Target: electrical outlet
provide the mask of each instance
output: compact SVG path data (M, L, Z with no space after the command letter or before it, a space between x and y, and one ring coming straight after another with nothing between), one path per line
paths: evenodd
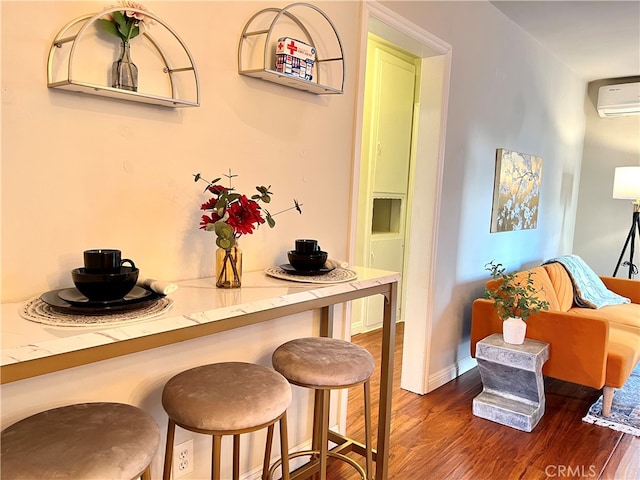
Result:
M193 439L190 439L174 447L173 456L173 478L176 479L187 475L193 472L194 465L193 444Z

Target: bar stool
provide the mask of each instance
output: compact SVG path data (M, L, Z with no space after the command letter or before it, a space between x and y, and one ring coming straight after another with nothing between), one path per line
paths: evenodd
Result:
M177 374L166 383L162 395L162 404L169 418L163 480L170 480L176 424L187 430L212 436L212 463L211 476L212 480L220 479L221 440L223 435L233 435L233 480L239 479L239 458L240 434L256 431L268 427L263 468L263 479L268 474L274 426L276 422L280 422L281 451L284 458L283 479L289 480L286 410L291 402L291 387L284 377L272 369L255 364L238 362L224 362L196 367Z
M315 390L314 420L312 449L291 454L290 458L308 455L318 459L321 480L326 480L327 457L333 457L348 463L356 469L364 480L372 477L372 460L370 404L370 379L375 367L374 357L364 348L344 340L322 337L312 337L292 340L278 347L272 355L272 362L275 370L281 373L290 383ZM364 384L366 471L353 459L342 454L328 450L329 414L330 391L354 386Z
M149 466L157 450L160 440L159 428L154 419L137 407L119 403L84 403L65 406L38 413L17 422L1 432L0 466L2 479L21 480L51 479L62 480L132 480L140 477L144 480L151 480Z

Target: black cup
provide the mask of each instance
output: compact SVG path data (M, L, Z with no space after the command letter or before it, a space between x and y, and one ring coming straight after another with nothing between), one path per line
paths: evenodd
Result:
M295 242L295 250L297 253L308 254L319 252L321 249L318 244L317 240L309 239L296 239Z
M129 259L121 259L121 251L116 249L92 249L84 251L84 263L87 273L113 273L119 271L121 266L128 262L131 267L135 268L135 265L133 261Z

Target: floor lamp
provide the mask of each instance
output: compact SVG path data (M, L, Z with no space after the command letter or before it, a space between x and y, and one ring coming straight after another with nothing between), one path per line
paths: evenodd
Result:
M628 279L632 279L632 275L638 274L638 268L633 262L636 234L637 230L638 236L640 240L640 166L630 166L626 167L615 167L613 194L613 199L624 199L633 200L633 214L631 226L613 274L615 278L628 246L630 247L629 261L622 264L629 267Z

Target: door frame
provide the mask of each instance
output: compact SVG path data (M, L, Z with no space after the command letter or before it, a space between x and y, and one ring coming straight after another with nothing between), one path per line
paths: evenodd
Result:
M373 71L366 71L365 86L365 104L369 106L362 111L362 140L360 146L360 167L359 194L356 227L355 264L372 267L372 245L376 237L371 228L373 223L375 198L400 199L401 203L398 229L388 233L386 240L390 236L397 240L398 235L402 237L402 264L398 270L402 273L406 268L405 246L407 242L408 216L409 180L415 167L415 140L417 133L417 124L415 116L419 93L421 63L422 59L403 50L372 32L368 32L366 64ZM374 80L372 74L382 65L375 62L375 51L382 52L386 58L412 65L415 70L413 77L414 87L411 93L411 135L408 147L407 170L404 193L376 191L375 186L378 165L375 142L380 132L379 116L380 98L374 86L379 79ZM374 297L357 301L352 303L352 334L363 333L381 326L383 321L378 312L382 309L381 298ZM398 287L397 318L399 322L403 321L402 313L405 305L405 278L401 279ZM370 314L378 321L371 322Z
M422 59L421 91L420 113L415 117L419 124L417 131L415 171L410 175L407 209L407 231L408 243L405 251L405 325L401 387L412 392L423 394L429 392L429 358L433 312L433 297L435 289L434 259L437 248L437 230L439 219L451 61L452 47L448 44L379 3L371 0L364 2L360 35L356 115L356 123L354 133L354 168L352 176L351 215L349 238L349 258L355 258L360 174L367 42L368 31L375 34ZM412 262L406 262L410 255Z

